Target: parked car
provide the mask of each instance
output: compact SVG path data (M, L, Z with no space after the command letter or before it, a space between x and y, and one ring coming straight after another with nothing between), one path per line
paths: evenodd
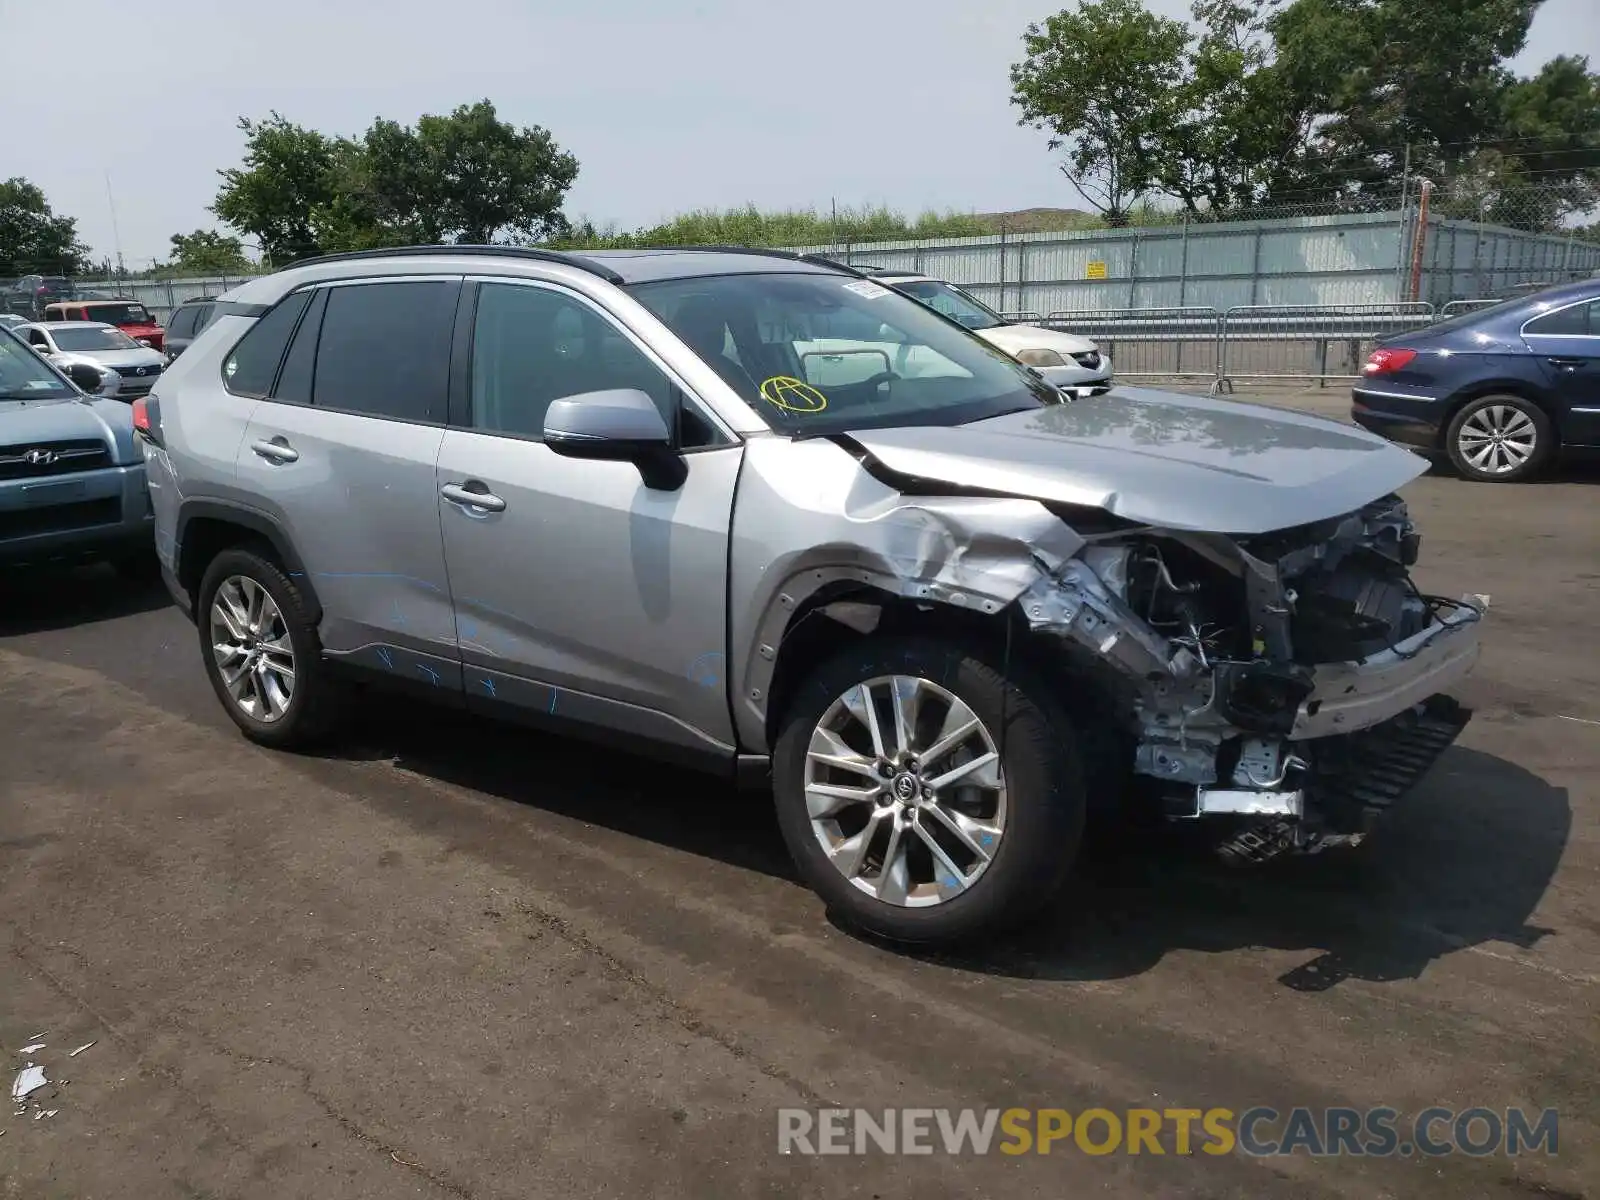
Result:
M133 411L147 453L164 579L196 624L203 666L226 713L250 739L288 747L328 734L352 678L674 759L772 786L782 832L804 878L848 920L887 937L934 943L990 933L1043 903L1070 870L1089 809L1112 810L1136 778L1163 796L1174 818L1206 823L1226 856L1241 862L1357 841L1457 735L1468 713L1438 693L1466 674L1478 655L1479 606L1417 592L1408 575L1420 540L1396 490L1426 469L1424 460L1356 428L1250 404L1127 388L1073 402L993 345L876 281L818 259L769 252L623 251L576 255L517 248L423 247L320 258L245 284L218 300L216 319ZM922 369L906 378L889 363L842 383L814 382L834 357L882 360L884 343L906 347ZM805 347L853 325L868 339L817 357Z
M114 326L132 338L145 344L158 351L163 349L164 330L142 303L126 300L87 300L80 298L71 302L59 302L46 306L44 321L69 321L102 323Z
M15 327L28 323L25 318L15 314L7 313L0 313L0 327Z
M926 275L883 269L868 270L871 277L929 306L977 333L982 338L1036 370L1053 384L1082 396L1111 387L1112 362L1093 341L1071 333L1024 322L1009 321L958 286Z
M29 275L21 278L8 289L4 296L4 306L6 311L22 316L31 321L42 320L46 306L56 301L74 298L75 294L74 284L67 278L59 276Z
M102 558L129 575L154 575L153 524L142 454L135 440L129 406L87 395L68 375L32 350L6 326L0 326L0 563L5 566Z
M1562 449L1578 452L1600 449L1600 280L1583 280L1465 313L1384 341L1371 354L1353 391L1352 418L1361 426L1429 454L1444 454L1466 480L1510 482L1530 479L1552 463Z
M206 326L214 315L215 303L214 297L204 296L187 299L180 303L169 316L164 332L163 346L168 364L177 358Z
M102 323L67 321L63 322L39 322L16 327L16 332L38 351L64 366L76 363L91 365L101 370L103 377L102 393L125 401L148 393L164 368L165 359L161 353L141 344L113 326ZM117 378L104 377L107 372Z

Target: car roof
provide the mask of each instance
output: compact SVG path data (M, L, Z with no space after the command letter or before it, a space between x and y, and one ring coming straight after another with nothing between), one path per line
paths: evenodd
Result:
M80 330L86 328L115 329L115 325L103 322L67 321L42 321L28 323L28 328L37 328L45 330L56 330L63 329Z
M729 246L651 247L573 252L549 250L538 247L432 245L392 248L333 255L304 260L284 269L290 271L311 265L349 261L371 261L422 256L440 258L493 258L556 263L580 269L620 285L684 278L774 272L857 274L853 269L819 256L781 250Z
M114 304L127 305L137 304L143 306L143 302L138 300L121 298L87 299L80 297L51 302L46 308L73 306L71 307L97 306Z

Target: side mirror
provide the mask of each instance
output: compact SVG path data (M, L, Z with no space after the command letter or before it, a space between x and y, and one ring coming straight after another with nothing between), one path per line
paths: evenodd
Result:
M552 451L565 457L636 463L647 487L663 490L676 490L687 476L687 467L673 450L671 432L651 397L636 389L614 389L575 395L551 402L544 419L544 441Z
M135 340L139 343L138 344L147 348L153 348L153 343L149 340L145 338L139 338Z
M72 381L84 391L90 394L96 394L100 392L103 386L104 378L99 370L85 363L74 363L66 368L65 372Z

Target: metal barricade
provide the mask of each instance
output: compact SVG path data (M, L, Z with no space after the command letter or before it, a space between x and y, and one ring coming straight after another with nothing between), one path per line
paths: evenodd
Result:
M1232 393L1234 380L1241 379L1317 382L1322 387L1329 381L1357 378L1373 343L1430 324L1435 318L1433 305L1422 302L1399 303L1330 305L1240 306L1225 310L1220 323L1218 376L1213 390Z
M1004 321L1012 323L1041 323L1045 319L1042 313L1031 311L1023 311L1021 312L1003 312L999 314Z
M1439 310L1438 319L1442 320L1468 312L1498 304L1501 300L1489 299L1478 299L1474 300L1457 300L1448 302Z
M1045 327L1088 337L1111 359L1114 378L1193 378L1216 377L1220 364L1220 312L1209 306L1184 307L1134 309L1063 310L1051 312L1041 323Z

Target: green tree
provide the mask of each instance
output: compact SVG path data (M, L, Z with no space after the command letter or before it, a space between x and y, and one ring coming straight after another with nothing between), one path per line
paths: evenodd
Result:
M287 263L323 252L312 226L314 210L334 203L334 142L322 133L295 125L274 110L264 121L239 120L239 128L246 134L246 151L243 166L218 172L224 180L211 209L223 222L256 238L264 254L277 263Z
M251 269L251 264L244 254L240 239L211 230L198 229L189 234L174 234L171 238L172 250L168 268L179 273L199 275L243 273Z
M273 261L286 262L321 253L409 244L492 242L501 236L533 240L559 235L568 228L560 207L579 169L575 157L560 150L549 131L537 126L520 128L498 119L492 102L484 100L442 116L424 115L414 129L380 117L358 138L331 136L292 124L275 112L263 121L240 120L248 142L244 166L226 171L213 211L233 227L253 235Z
M390 121L376 121L364 137L366 179L383 224L412 232L424 242L490 243L505 235L535 241L562 234L568 226L561 205L579 170L576 158L560 149L547 129L537 126L519 128L498 118L494 104L486 99L442 115L424 115L413 130Z
M27 274L78 274L88 265L88 247L78 240L75 219L53 213L42 190L24 178L14 177L0 183L0 276L19 276Z
M1081 194L1113 224L1124 223L1130 205L1158 181L1158 138L1174 119L1174 101L1184 80L1189 33L1183 23L1151 14L1136 0L1084 0L1075 11L1065 10L1028 27L1023 39L1026 57L1011 67L1012 101L1021 110L1020 124L1049 132L1049 149L1064 151L1059 169Z

